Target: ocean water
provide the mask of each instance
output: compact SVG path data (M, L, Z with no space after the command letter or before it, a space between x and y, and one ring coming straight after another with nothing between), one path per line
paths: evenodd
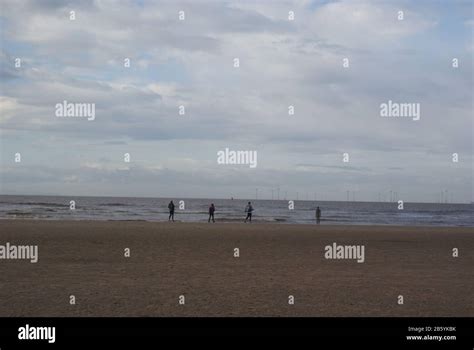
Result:
M373 202L296 201L294 210L288 210L288 201L280 200L250 200L254 208L253 218L254 222L268 222L314 224L316 205L322 209L322 224L381 225L462 226L474 227L474 204L405 203L403 210L398 210L397 203ZM31 196L9 196L1 195L0 200L0 219L39 219L62 220L125 220L164 221L168 220L168 205L170 198L93 197ZM173 198L176 207L174 220L186 222L208 222L208 208L211 202L216 206L215 219L221 222L236 222L243 221L245 217L244 209L248 200L234 199L197 199ZM70 210L68 204L72 199L76 202L76 210ZM180 200L184 201L184 210L179 209Z

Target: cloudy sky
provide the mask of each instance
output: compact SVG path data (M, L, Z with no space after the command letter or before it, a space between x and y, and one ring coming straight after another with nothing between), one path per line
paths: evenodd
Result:
M23 194L253 198L258 187L259 198L269 198L280 187L280 197L311 199L345 200L347 191L358 200L387 199L391 190L407 201L438 201L440 192L447 190L450 201L465 202L473 201L473 1L229 1L174 1L46 0L42 1L2 0L0 21L1 39L0 64L1 194ZM96 104L95 120L55 117L55 104L65 101ZM217 152L225 149L258 151L258 167L217 164ZM380 117L380 105L389 101L420 104L421 119ZM459 153L459 163L452 162L452 153ZM131 163L124 162L124 153L130 153ZM288 115L288 106L294 106L295 115ZM185 106L185 115L179 115L179 106ZM15 153L21 153L21 162L15 162ZM343 162L343 153L349 153L349 162ZM239 58L240 67L234 67L234 59ZM180 11L184 11L184 20L179 20ZM123 66L128 57L131 67ZM350 66L342 66L346 57ZM453 58L460 62L453 68Z

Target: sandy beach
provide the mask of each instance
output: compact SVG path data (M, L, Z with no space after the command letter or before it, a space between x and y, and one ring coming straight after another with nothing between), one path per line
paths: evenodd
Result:
M275 224L148 222L0 220L0 245L38 245L38 261L0 259L1 284L0 289L0 316L474 316L474 228L296 225ZM365 258L363 263L348 259L325 259L325 247L334 243L345 245L364 245ZM452 257L452 248L459 248L459 257ZM179 305L179 295L185 295L185 305ZM70 295L75 295L76 305L70 305ZM403 296L403 306L397 303L399 294ZM124 257L126 248L130 248L130 257ZM289 295L294 296L294 305L289 304ZM239 248L239 257L235 257L235 248Z

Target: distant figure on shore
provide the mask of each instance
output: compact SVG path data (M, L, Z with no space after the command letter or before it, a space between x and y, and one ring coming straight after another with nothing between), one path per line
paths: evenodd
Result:
M320 207L319 209L319 205L316 209L316 223L319 224L320 224L321 212Z
M169 206L168 204L169 214L169 222L171 219L174 223L174 216L175 206L173 202L174 201L170 201Z
M214 216L215 208L215 207L213 203L212 202L209 208L209 217L208 221L209 223L211 219L211 217L214 224L215 222Z
M246 205L245 211L247 214L246 218L244 222L246 223L248 219L251 223L252 219L252 213L254 209L253 208L250 201L249 203L248 201L247 207Z

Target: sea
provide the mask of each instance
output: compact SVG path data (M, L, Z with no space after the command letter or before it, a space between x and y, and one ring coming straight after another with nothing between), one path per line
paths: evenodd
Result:
M322 211L321 224L344 225L390 225L413 226L457 226L474 227L474 204L432 203L403 203L403 210L398 209L398 202L321 201L294 201L294 209L289 209L289 202L284 200L219 199L175 198L94 197L64 196L30 196L0 195L0 219L82 220L121 221L168 221L168 203L173 200L175 207L175 220L185 222L207 222L209 205L213 202L216 208L215 216L216 222L244 222L246 204L250 200L254 209L253 222L270 222L286 224L315 224L315 210L318 205ZM75 210L70 209L70 200L75 202Z

